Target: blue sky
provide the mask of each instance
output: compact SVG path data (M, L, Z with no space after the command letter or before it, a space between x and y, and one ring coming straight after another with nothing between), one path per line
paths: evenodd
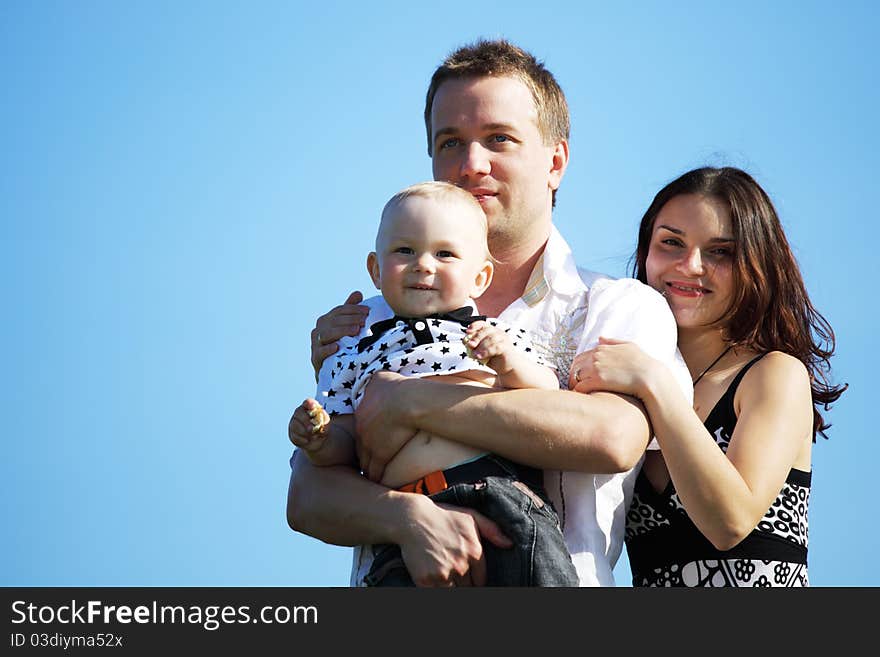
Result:
M754 174L776 203L815 302L838 333L835 378L852 386L831 412L831 440L816 444L810 527L810 576L815 585L877 585L877 531L865 516L880 448L869 421L869 373L877 371L876 341L867 336L877 321L874 253L864 232L873 221L879 141L876 123L879 13L872 2L763 2L491 3L389 3L9 1L0 4L0 74L2 78L0 180L4 369L2 396L6 457L0 466L4 528L0 585L343 586L348 582L349 552L291 532L283 519L290 449L285 430L291 410L314 389L308 359L308 333L316 317L355 289L371 291L364 265L381 207L398 188L431 176L421 116L429 74L449 51L480 36L510 38L545 60L567 93L572 115L571 160L554 217L582 266L624 276L639 219L656 191L684 170L705 164L741 166ZM619 584L629 584L626 558L616 568Z

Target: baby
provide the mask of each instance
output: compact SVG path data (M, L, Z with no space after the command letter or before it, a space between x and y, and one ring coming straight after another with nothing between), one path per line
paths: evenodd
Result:
M325 361L319 377L319 399L306 399L291 419L295 443L318 466L356 463L353 414L373 373L383 369L409 376L434 377L445 383L507 388L559 388L555 371L542 363L524 330L517 330L476 314L474 301L490 286L494 268L487 244L487 220L478 202L467 192L448 183L431 182L414 185L393 196L383 210L374 250L367 258L367 270L395 317L371 325L369 335ZM418 432L386 466L381 483L399 490L430 495L434 501L473 507L499 524L515 545L505 551L486 544L488 585L576 586L578 580L552 508L543 489L541 471L426 432ZM368 585L412 585L396 546L378 546Z

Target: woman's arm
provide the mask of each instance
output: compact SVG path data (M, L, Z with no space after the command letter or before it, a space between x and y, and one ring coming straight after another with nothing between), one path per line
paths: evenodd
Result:
M725 456L692 410L670 400L661 386L654 385L645 402L652 419L666 464L679 496L693 522L719 550L728 550L741 542L757 525L778 495L799 453L812 438L812 405L809 380L805 367L796 359L777 351L766 356L747 373L737 391L737 422Z
M754 366L743 379L737 394L737 423L725 455L680 392L667 368L638 351L634 345L605 343L596 348L582 363L583 383L578 389L592 390L605 388L625 390L640 397L645 405L672 481L688 514L700 531L721 551L735 546L755 528L781 490L789 471L811 435L812 409L809 381L805 367L794 358L778 352L771 353Z

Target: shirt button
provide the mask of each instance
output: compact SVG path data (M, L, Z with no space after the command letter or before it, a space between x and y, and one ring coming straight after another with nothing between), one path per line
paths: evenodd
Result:
M425 330L426 326L425 322L419 321L417 322L416 322L414 326L416 330L421 331Z

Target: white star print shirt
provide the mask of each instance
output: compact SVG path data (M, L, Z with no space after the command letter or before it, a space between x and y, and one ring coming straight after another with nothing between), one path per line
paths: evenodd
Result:
M355 344L350 345L325 361L320 373L318 387L318 399L330 415L349 414L355 411L363 395L363 391L374 373L383 370L415 377L461 373L470 370L479 370L494 373L491 368L470 356L463 340L467 326L474 321L486 318L471 313L473 308L465 307L451 313L423 318L410 318L396 317L373 324L368 335ZM495 319L487 319L488 323L509 333L514 347L531 356L538 364L547 365L534 347L526 329L509 327Z

